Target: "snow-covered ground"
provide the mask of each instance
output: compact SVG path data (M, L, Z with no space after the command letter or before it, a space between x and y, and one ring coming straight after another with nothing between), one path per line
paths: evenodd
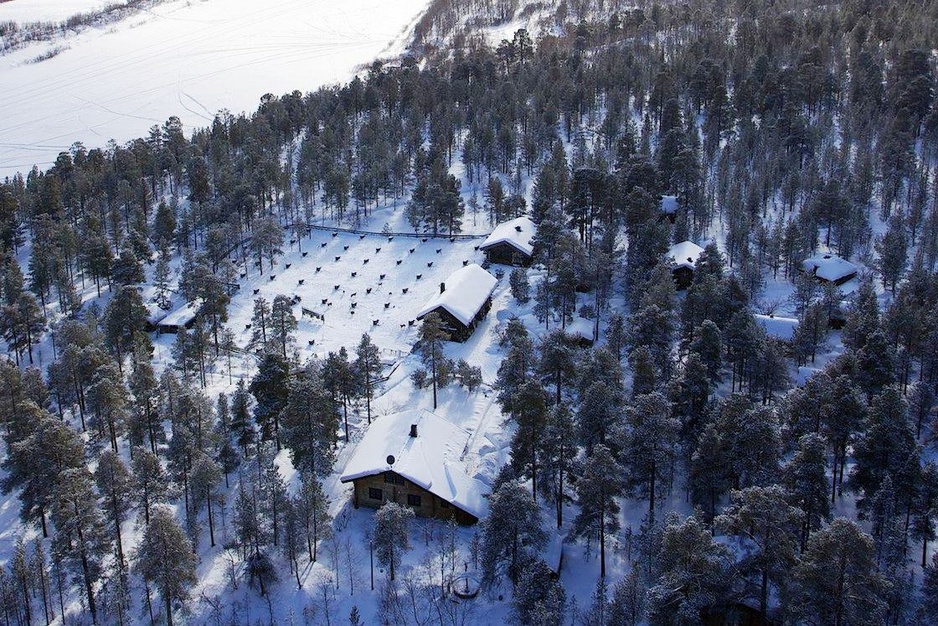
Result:
M11 21L20 23L39 22L61 22L76 14L87 13L103 9L109 5L116 4L115 0L8 0L0 4L0 22Z
M24 47L0 58L0 177L27 171L35 164L44 169L76 141L88 147L104 147L110 139L122 142L146 135L151 125L164 123L169 116L178 116L187 128L209 125L218 110L254 111L262 95L313 90L322 85L347 80L363 63L402 51L411 25L428 4L427 0L282 0L171 0L103 28L90 28L65 37ZM63 13L93 9L100 3L95 0L73 0L67 3L16 0L0 4L0 19L32 19L32 13L45 19L59 19ZM35 60L54 51L58 52L39 63ZM74 11L58 9L74 5ZM55 12L44 5L56 5Z

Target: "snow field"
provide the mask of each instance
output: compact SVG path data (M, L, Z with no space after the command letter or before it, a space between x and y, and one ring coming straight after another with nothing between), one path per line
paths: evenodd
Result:
M409 26L427 5L427 0L273 0L261 3L244 0L170 0L147 11L136 14L105 28L91 28L62 39L30 45L0 58L0 108L5 112L0 127L0 176L10 176L38 164L43 169L52 164L60 151L68 150L73 143L82 142L87 148L104 147L111 138L120 143L146 135L151 125L164 123L170 116L178 116L188 131L210 124L218 110L253 111L262 95L305 91L350 78L359 66L381 56L402 52ZM29 16L27 7L57 3L15 0L0 5L0 16ZM74 0L77 11L93 8L92 0ZM58 49L59 53L37 64L35 58ZM59 16L52 11L40 15Z
M105 8L109 5L118 4L117 0L10 0L0 3L0 21L12 21L20 23L37 22L61 22L76 14L87 13Z

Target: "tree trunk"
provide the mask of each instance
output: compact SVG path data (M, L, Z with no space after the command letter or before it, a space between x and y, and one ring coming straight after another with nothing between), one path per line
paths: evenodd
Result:
M767 626L767 620L768 586L768 572L764 569L762 572L760 604L760 622L761 626Z
M207 505L207 511L209 525L210 535L210 547L215 547L214 530L213 518L212 503L212 499L211 494L209 489L206 497Z
M603 506L600 511L599 537L600 541L600 574L601 578L605 578L606 572L605 545L605 507Z
M172 600L169 594L164 592L164 601L166 610L167 620L167 626L173 626L172 609Z
M649 498L649 525L654 525L655 507L656 468L656 464L653 457L651 467L651 474Z

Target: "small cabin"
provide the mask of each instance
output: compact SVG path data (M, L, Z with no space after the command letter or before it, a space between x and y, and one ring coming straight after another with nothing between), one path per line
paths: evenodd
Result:
M836 285L841 285L856 277L858 273L858 267L854 264L833 254L822 254L804 260L801 265L801 270L806 274L814 276L820 283L832 283Z
M702 247L690 241L684 241L671 247L665 255L670 264L672 273L677 289L682 290L688 288L693 280L697 260L704 251Z
M155 324L158 334L176 334L182 331L183 329L188 330L192 328L195 322L200 303L186 303L169 313Z
M491 307L491 297L497 283L497 278L476 264L471 264L461 268L452 274L441 284L439 293L429 300L417 315L416 319L421 319L431 312L436 312L441 318L443 330L448 333L450 340L463 343L470 337L478 324L485 316Z
M377 418L369 427L341 477L341 482L353 484L353 506L378 508L387 502L394 502L412 509L417 516L447 520L452 519L463 525L475 524L485 514L487 504L482 483L467 474L461 459L470 438L470 432L427 410L411 410Z
M493 231L479 247L484 253L488 263L528 267L532 262L534 253L533 241L537 226L527 217L523 216L497 225Z
M765 331L767 337L771 338L784 344L790 344L794 337L799 324L799 320L795 318L776 316L772 314L754 314L754 322Z

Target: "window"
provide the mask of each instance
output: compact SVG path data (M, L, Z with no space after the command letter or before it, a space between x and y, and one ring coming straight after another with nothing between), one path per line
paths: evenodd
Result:
M421 507L421 496L419 495L407 494L407 504L410 506Z
M384 475L384 482L388 484L399 485L401 486L404 485L404 479L398 475L391 472L386 472Z
M375 500L383 500L383 490L378 488L369 488L369 498Z
M439 499L440 508L450 508L450 504L446 501L442 499Z

